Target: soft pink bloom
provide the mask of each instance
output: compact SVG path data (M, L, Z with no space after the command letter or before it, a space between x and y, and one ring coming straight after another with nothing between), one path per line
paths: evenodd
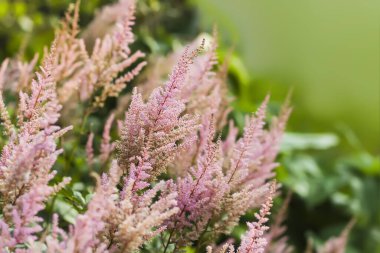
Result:
M201 145L195 167L190 168L188 175L177 180L178 194L178 206L180 211L177 215L173 217L172 222L169 227L184 232L179 232L180 237L187 237L195 241L205 228L207 224L214 214L218 213L225 193L228 189L223 173L221 155L220 141L214 143L213 140L215 136L215 130L213 121L209 119L208 123L207 134L204 145ZM187 233L189 228L191 232Z
M355 223L355 219L352 219L347 225L344 229L339 236L330 238L318 251L318 253L342 253L346 252L346 246L348 241L349 235L350 232Z
M259 213L256 213L255 215L257 222L247 223L248 227L248 231L242 238L241 244L237 251L240 253L263 253L268 242L267 241L264 235L265 231L269 229L265 224L268 220L267 216L270 215L270 210L273 204L273 197L275 193L275 186L274 183L271 187L271 189L266 201L261 207Z
M186 51L177 64L164 87L156 88L151 95L145 104L140 93L135 89L133 92L131 104L129 110L126 112L123 127L121 131L121 139L118 146L119 159L119 163L125 172L129 169L130 163L136 157L141 155L143 151L148 153L149 158L149 162L152 166L151 175L155 177L163 172L170 161L174 159L179 152L189 148L195 140L195 135L198 127L197 117L183 113L185 108L185 103L177 97L183 86L191 61L194 56L194 52L190 53Z
M94 134L95 133L91 132L88 137L87 139L86 146L86 156L88 165L91 166L94 162L94 151L93 146L94 138Z
M114 149L115 145L114 143L111 143L111 138L110 133L113 121L115 116L114 113L111 113L106 122L104 128L102 136L102 138L100 150L100 160L103 164L109 159L110 155Z
M269 98L268 95L254 116L251 117L244 129L244 134L242 138L238 140L234 146L234 150L231 158L230 165L227 173L228 183L233 188L237 187L249 174L249 169L251 166L255 166L259 165L259 157L255 157L257 151L260 147L260 138L262 138L263 133L263 128L265 124L266 109Z

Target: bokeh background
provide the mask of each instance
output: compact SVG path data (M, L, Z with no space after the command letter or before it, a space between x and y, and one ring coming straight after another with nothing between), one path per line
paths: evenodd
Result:
M179 45L190 41L201 33L210 32L214 24L218 27L220 42L220 57L233 50L229 68L230 90L237 98L233 103L235 109L230 116L238 123L242 125L244 115L253 111L268 92L272 96L271 111L275 114L289 91L293 90L292 102L294 109L279 159L282 165L278 169L278 179L284 186L285 190L294 192L289 209L288 228L291 243L295 245L298 252L302 252L310 238L317 244L329 237L338 234L351 218L355 217L357 223L351 234L347 252L380 252L380 51L379 24L380 2L375 0L356 1L352 0L237 0L233 1L225 0L139 0L136 30L138 40L135 45L150 54L166 54ZM54 36L54 31L71 0L0 0L0 60L9 57L19 57L25 60L31 59L36 51L42 54L44 46L49 44ZM90 22L97 8L114 1L100 0L82 0L80 22L83 27ZM234 232L237 237L243 231L238 227Z

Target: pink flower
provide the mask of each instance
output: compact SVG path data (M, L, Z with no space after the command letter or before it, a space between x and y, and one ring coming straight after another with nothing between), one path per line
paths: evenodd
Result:
M270 210L273 204L273 197L275 193L276 187L274 183L271 187L270 192L265 203L262 205L258 214L256 212L255 216L257 220L257 222L247 223L248 227L248 231L242 238L241 244L237 251L240 253L263 253L267 244L267 241L264 236L265 231L270 228L264 225L268 220L267 216L270 215Z

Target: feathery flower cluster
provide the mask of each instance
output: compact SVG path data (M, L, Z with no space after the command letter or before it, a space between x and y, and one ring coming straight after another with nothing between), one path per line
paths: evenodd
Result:
M196 133L199 126L197 116L186 114L182 115L185 109L185 104L183 100L178 97L183 88L185 79L189 69L189 66L197 51L190 52L186 50L175 67L164 87L159 87L154 89L147 103L144 103L142 96L136 89L133 91L131 104L129 109L126 113L124 123L121 130L121 136L118 148L120 164L125 172L129 171L130 163L144 152L146 153L146 158L152 168L150 174L154 177L162 173L169 162L174 159L176 154L189 147L194 143Z
M59 53L57 68L55 73L61 81L61 85L58 91L61 101L67 101L74 91L79 91L79 96L82 102L91 99L92 107L103 107L105 102L108 97L117 96L124 88L141 70L145 64L145 62L140 63L131 70L127 72L123 72L145 54L138 51L132 54L129 45L134 41L134 37L131 28L134 23L135 4L133 0L125 1L126 11L122 17L116 22L115 28L112 33L96 39L91 54L88 53L83 39L77 37L79 32L78 21L79 2L67 13L65 22L63 22L62 29L57 32Z
M265 251L269 253L289 253L293 251L293 248L287 243L288 239L285 234L287 227L283 224L286 218L286 214L291 198L292 194L288 193L283 203L274 220L272 226L271 224L270 230L267 234L265 238L268 242L268 246Z
M61 106L58 102L54 78L51 72L54 66L55 48L53 44L50 54L45 59L41 71L36 73L37 79L32 81L31 94L20 92L20 101L17 115L18 119L17 128L13 125L4 105L2 111L4 121L7 125L7 133L10 134L8 143L2 149L0 161L0 186L1 206L3 217L0 221L2 238L0 242L1 248L13 249L17 246L36 239L35 234L43 229L39 224L44 220L36 216L39 211L43 210L48 197L57 192L71 180L67 178L57 185L51 186L47 185L55 174L51 169L62 150L57 150L55 141L72 127L62 129L55 124L58 120ZM3 63L2 75L6 66Z
M320 253L344 253L348 239L349 233L354 225L356 220L352 219L346 226L338 237L333 237L328 240L318 251Z
M290 252L283 223L288 199L279 213L271 231L267 225L274 197L278 189L273 181L279 147L291 109L287 101L278 117L273 119L268 127L266 118L269 95L255 113L248 118L242 137L231 119L225 139L221 137L226 125L230 108L226 85L228 60L219 67L217 56L217 37L215 32L209 48L205 49L205 41L196 41L186 48L169 56L165 69L155 68L158 72L147 78L141 89L135 88L122 121L115 112L110 113L104 125L101 138L83 123L79 135L89 133L87 142L81 149L87 156L87 164L97 182L90 198L83 199L83 207L70 224L59 225L59 214L53 214L52 224L46 224L44 214L45 206L50 196L57 194L71 181L68 177L53 185L57 172L52 169L58 157L65 150L58 148L57 140L73 127L60 128L59 123L61 111L70 110L79 102L84 109L83 118L103 106L108 97L117 97L124 88L143 68L145 62L138 63L144 54L139 51L131 53L130 44L135 40L131 30L135 16L135 0L121 0L115 4L102 10L83 38L79 37L79 3L70 7L50 49L46 54L39 72L32 74L37 58L30 63L8 64L15 61L4 60L0 69L0 90L11 87L20 92L17 115L9 114L2 95L0 98L0 116L7 141L1 152L0 163L0 252L122 253L143 250L154 252L179 252L186 247L195 247L200 251L233 253ZM240 246L236 247L229 240L220 247L211 247L221 233L227 236L238 223L241 216L253 209L260 207L256 220L247 224L248 230L241 240ZM321 252L332 252L346 243L349 227L339 238L329 241ZM119 123L119 140L112 140L111 135L114 119ZM161 79L173 61L177 61L168 79L161 87ZM97 33L91 31L103 21L106 29ZM91 55L84 45L93 46ZM104 173L96 173L98 163ZM100 143L100 148L94 148L94 143ZM97 36L92 44L90 36Z
M248 231L242 238L241 243L236 252L241 253L261 253L265 252L266 247L268 244L268 242L264 236L265 231L267 231L270 227L263 225L269 220L266 216L270 215L270 210L273 204L273 197L275 193L276 189L275 183L270 188L269 194L265 203L263 203L258 214L257 212L255 215L257 222L247 223L248 227ZM235 252L233 245L225 244L219 252L222 253L227 252L231 253ZM212 247L207 247L207 252L212 253Z
M215 133L214 124L211 119L207 130L207 139L205 145L202 146L195 166L190 168L187 176L183 178L178 178L177 182L178 192L178 204L180 211L171 222L169 226L172 231L178 230L177 236L179 241L175 243L180 244L185 240L196 240L205 229L212 216L219 212L219 208L225 193L225 181L222 169L221 151L220 144L220 140L215 143L213 141Z
M243 236L241 244L239 248L238 247L238 252L247 253L251 253L255 252L260 253L264 252L265 248L267 245L267 241L264 237L264 232L270 228L264 225L268 220L267 216L270 214L270 210L272 206L273 201L272 197L275 191L275 185L273 185L269 194L270 194L266 202L262 206L259 213L255 215L257 221L252 223L248 223L248 227L249 229L246 235Z

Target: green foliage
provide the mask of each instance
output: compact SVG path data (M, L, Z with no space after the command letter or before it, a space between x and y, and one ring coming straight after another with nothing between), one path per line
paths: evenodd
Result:
M63 16L69 4L75 2L74 0L38 0L34 1L20 0L16 1L8 0L0 0L0 45L3 50L0 53L0 59L18 55L30 60L37 51L41 55L43 52L43 48L51 42L54 36L54 31L59 25L60 20ZM195 10L183 1L167 0L163 1L155 0L138 1L137 26L139 30L135 31L139 40L134 46L142 48L145 52L149 51L155 53L166 53L177 43L179 38L183 38L191 39L199 33ZM105 5L115 2L115 0L82 0L80 7L80 24L83 28L92 20L97 9Z
M300 247L305 245L306 241L299 240L298 234L306 234L316 242L320 242L339 232L351 218L355 217L357 223L351 234L351 242L347 252L379 252L380 242L380 204L378 200L378 194L380 190L380 157L371 155L363 150L351 148L351 151L337 157L330 155L339 151L339 146L334 147L337 143L339 137L329 134L320 136L315 141L308 135L301 141L297 138L285 138L284 152L281 161L282 165L278 170L278 178L285 186L296 194L296 198L290 208L289 228L296 227L291 233L291 238L298 241Z
M25 55L28 60L37 52L41 54L44 47L50 43L54 36L54 28L58 26L60 20L67 8L68 4L73 1L67 0L63 1L59 0L27 1L0 0L0 46L3 49L0 54L0 58L12 56L19 53L22 58ZM105 0L95 0L89 1L84 0L81 6L81 23L87 24L91 19L96 8L101 5L110 2Z

